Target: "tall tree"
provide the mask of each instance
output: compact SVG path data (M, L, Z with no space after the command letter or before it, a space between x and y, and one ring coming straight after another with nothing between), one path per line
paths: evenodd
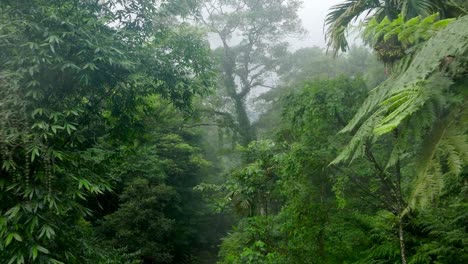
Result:
M232 107L233 111L224 114L229 115L234 122L234 131L240 135L240 143L245 146L250 142L256 139L256 133L245 102L255 87L268 87L268 80L279 66L279 60L286 50L286 44L280 41L285 37L300 32L301 28L297 14L300 2L297 0L206 0L201 3L202 8L199 12L198 18L208 29L218 37L221 43L220 53L220 68L222 79L219 85L224 90L224 94L227 98L229 106L221 106L225 109Z

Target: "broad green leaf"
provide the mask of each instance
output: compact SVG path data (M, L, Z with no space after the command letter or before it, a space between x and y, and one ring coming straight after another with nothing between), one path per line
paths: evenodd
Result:
M21 207L19 206L15 206L11 208L4 214L9 218L7 219L12 219L16 217L20 211L21 209Z
M49 254L50 253L49 250L43 247L38 245L37 248L37 250L45 254Z
M404 25L406 28L410 28L420 23L421 19L419 16L413 18L408 20Z

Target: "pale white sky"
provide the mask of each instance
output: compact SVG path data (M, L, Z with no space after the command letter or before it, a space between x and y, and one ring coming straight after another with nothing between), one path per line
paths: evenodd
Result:
M331 7L334 5L344 1L345 0L303 0L302 7L298 13L304 27L307 31L306 35L300 38L296 37L287 39L291 46L290 47L294 50L305 47L309 47L316 46L324 48L325 47L324 28L324 23L326 15ZM221 46L221 43L217 36L209 33L208 38L212 46L212 47L216 47Z
M345 0L303 0L302 8L299 12L299 15L302 21L304 27L309 33L302 39L291 40L292 48L297 49L303 47L317 46L321 47L325 47L324 32L324 23L325 17L328 12L329 8L334 5L344 1Z

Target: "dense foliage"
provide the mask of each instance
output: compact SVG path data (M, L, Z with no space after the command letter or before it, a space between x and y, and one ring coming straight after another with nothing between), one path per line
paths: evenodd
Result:
M0 183L1 193L0 258L7 263L73 263L94 262L92 243L88 243L87 225L83 218L92 212L82 203L87 199L110 191L113 187L109 173L119 159L122 145L131 144L140 137L139 128L145 126L144 115L153 102L144 99L158 93L181 109L188 110L192 96L207 92L210 75L208 50L201 37L182 24L169 27L152 29L142 20L126 20L145 11L149 20L158 16L157 10L146 9L139 0L122 10L116 10L113 2L94 3L90 1L38 1L23 3L16 1L2 1L0 6L1 16L0 94L1 174ZM116 22L121 28L109 26ZM154 5L150 1L144 5Z
M297 14L300 0L181 0L169 1L147 0L35 0L29 1L3 0L0 6L0 262L9 264L42 263L143 263L303 264L316 263L468 263L468 168L468 89L468 7L464 1L385 1L347 0L332 8L327 18L329 47L336 53L331 55L317 47L289 51L285 38L303 32ZM365 47L348 47L345 32L354 19L369 12L360 26ZM208 37L216 35L222 46L209 49Z

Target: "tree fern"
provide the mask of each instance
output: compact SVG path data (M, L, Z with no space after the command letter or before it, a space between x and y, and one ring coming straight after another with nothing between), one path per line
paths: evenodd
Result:
M406 118L419 108L414 106L415 103L420 106L432 98L429 96L420 97L422 92L429 93L427 86L432 84L435 79L434 75L440 72L442 66L441 62L447 58L447 56L456 57L456 61L451 62L460 68L467 63L463 61L463 56L466 56L468 52L468 16L462 18L442 32L438 34L424 45L415 57L408 68L396 73L380 86L371 91L368 97L352 120L348 124L341 132L349 132L369 121L368 117L372 114L383 110L387 110L380 123L376 125L375 129L378 135L380 135L390 132ZM461 77L463 73L445 77L443 81L448 85L452 78ZM390 129L384 131L382 127L391 123L395 125Z
M453 176L457 176L461 173L465 164L468 164L468 139L466 119L462 117L467 115L464 105L463 110L456 109L453 113L444 119L434 123L434 127L425 139L424 143L417 157L418 161L416 164L417 176L413 185L413 190L410 197L409 202L410 207L424 206L428 205L430 201L442 193L444 182L444 177ZM443 171L442 166L448 167Z
M348 145L332 163L336 163L350 161L364 154L362 147L369 143L369 139L375 140L384 135L394 131L398 128L407 136L419 134L425 137L413 158L418 161L416 165L416 176L410 200L411 205L423 204L439 194L443 186L442 176L447 174L456 175L460 173L465 163L467 135L466 122L466 93L464 93L467 77L468 33L468 16L464 16L451 23L420 46L416 52L403 60L397 65L391 77L381 85L370 92L369 96L351 121L341 132L354 132L354 136ZM396 158L390 155L389 165L394 164ZM406 151L410 151L415 146L406 146ZM405 133L409 129L414 131ZM397 153L401 150L393 150Z

